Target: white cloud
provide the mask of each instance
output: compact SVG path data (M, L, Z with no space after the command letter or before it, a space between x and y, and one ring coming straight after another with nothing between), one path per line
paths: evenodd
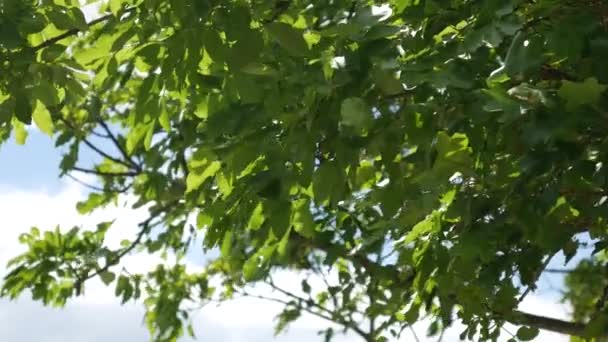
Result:
M65 309L50 309L25 297L13 302L0 300L0 341L81 342L115 341L120 342L147 340L147 334L142 322L143 316L143 306L137 302L121 306L114 297L112 289L96 280L86 286L86 295L69 302ZM51 229L58 223L66 230L73 226L92 227L100 221L117 219L108 239L114 247L124 238L132 239L137 231L137 223L146 217L146 210L132 210L127 205L105 209L88 216L79 216L74 207L75 203L85 197L85 191L81 186L70 182L63 184L62 190L57 193L50 193L46 190L26 191L0 185L0 264L5 264L8 259L16 255L22 250L17 241L19 234L34 226L44 229ZM319 318L308 315L295 322L286 333L274 339L273 335L274 317L283 308L279 304L251 298L239 298L220 305L208 304L195 317L195 330L202 341L283 341L287 342L322 341L316 332L329 326L329 323ZM537 296L529 296L520 307L528 312L560 318L567 318L566 308ZM143 255L132 255L125 262L129 269L139 272L149 269L161 261L158 257ZM303 276L288 272L277 272L274 280L283 287L298 291ZM437 338L425 338L426 322L421 322L414 327L420 341L433 341ZM565 336L543 332L538 341L569 341ZM457 325L446 333L443 341L456 341L463 327ZM308 278L314 289L322 286L319 279ZM336 341L356 341L355 336L339 336ZM401 337L405 340L412 340L410 333L407 329ZM509 331L516 332L516 327L507 327ZM256 289L268 294L268 290ZM0 267L0 274L5 272Z

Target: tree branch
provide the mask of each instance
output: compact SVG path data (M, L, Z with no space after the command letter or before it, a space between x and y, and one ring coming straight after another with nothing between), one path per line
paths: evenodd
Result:
M517 310L513 312L517 315L513 318L508 318L505 320L517 325L525 325L541 329L560 333L568 335L581 336L585 336L586 325L582 323L571 322L562 320L528 313Z
M57 36L51 38L39 44L32 47L33 51L37 51L44 48L48 47L64 39L68 38L77 34L82 31L78 28L73 28ZM87 27L91 27L109 20L115 17L113 14L108 14L98 18L91 21L87 23ZM128 13L132 12L136 9L134 7L125 10L124 13Z

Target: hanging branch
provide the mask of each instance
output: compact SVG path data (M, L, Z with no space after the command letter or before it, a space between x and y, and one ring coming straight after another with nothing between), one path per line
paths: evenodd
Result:
M311 307L316 308L316 309L329 315L330 319L327 320L338 323L344 326L345 328L353 330L355 332L367 341L372 341L372 336L368 333L359 328L356 323L352 321L348 321L344 319L337 319L337 314L333 311L312 301L313 302L308 301L304 298L290 292L275 285L271 280L264 282L269 285L273 290L277 291L286 296L295 300L299 303L305 303L310 304L310 307L300 307L310 313L316 315L320 317L326 317L319 312L315 311L310 308Z
M123 188L119 189L107 189L97 186L88 183L83 181L69 173L67 173L66 176L74 181L79 184L82 185L91 190L101 192L107 192L109 191L115 193L124 193L130 189L131 188L131 184L128 185Z
M160 221L154 224L152 222L159 215L168 208L172 207L179 202L176 200L169 203L163 206L150 215L151 216L139 224L140 230L134 240L127 246L116 254L115 257L107 261L104 267L98 268L94 273L87 273L81 278L76 279L74 286L77 290L77 294L81 292L81 287L84 282L103 273L108 271L112 266L117 265L124 256L128 254L140 244L146 234L150 232L151 228L161 223L163 221Z

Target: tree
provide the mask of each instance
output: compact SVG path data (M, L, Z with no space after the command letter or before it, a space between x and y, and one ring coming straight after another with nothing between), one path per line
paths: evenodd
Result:
M250 295L250 284L264 283L274 289L285 306L277 327L279 331L305 311L328 319L370 341L383 341L425 317L431 318L430 334L438 333L458 320L467 326L461 338L496 340L505 321L521 325L514 340L532 340L541 328L586 338L606 336L608 320L606 276L599 276L593 292L579 291L585 280L572 274L567 299L574 302L575 315L572 323L516 310L555 254L562 252L570 259L581 247L580 233L588 233L598 256L580 267L604 268L608 236L606 203L608 103L605 92L608 81L608 4L602 1L445 0L327 1L297 0L110 0L101 4L101 14L87 23L77 0L5 0L0 3L0 137L24 143L32 121L66 152L60 166L61 176L95 175L98 183L78 209L84 214L113 203L125 192L137 198L134 207L147 208L150 217L139 224L139 233L115 250L103 243L110 225L41 232L35 227L20 238L29 250L11 261L1 294L12 299L26 291L45 304L60 306L83 291L88 280L99 276L124 301L145 297L147 323L155 341L173 341L187 330L188 303ZM130 253L153 253L159 251L177 256L177 262L143 275L119 268L121 258ZM327 282L323 289L313 288L305 281L298 293L278 286L272 279L277 269L310 272ZM182 257L202 245L205 251L219 251L203 272L189 272ZM80 149L92 150L101 157L90 166L79 159Z

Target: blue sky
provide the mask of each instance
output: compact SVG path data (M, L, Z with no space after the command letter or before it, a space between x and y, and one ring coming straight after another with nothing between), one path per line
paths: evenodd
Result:
M0 184L7 185L21 189L33 190L42 188L46 189L50 192L57 192L60 188L60 184L58 177L58 167L60 160L60 153L54 146L51 137L35 132L28 137L27 146L17 145L12 138L0 147L0 180Z
M18 234L33 225L48 229L58 224L68 227L75 225L87 226L99 221L116 218L121 228L110 240L119 241L134 235L137 223L145 213L133 211L126 207L103 210L85 218L74 211L74 204L86 195L86 189L69 179L58 179L60 152L54 148L51 139L33 129L25 146L16 145L12 140L0 147L0 235L0 263L4 264L8 258L17 254L21 248L16 241ZM63 310L47 308L24 297L15 302L0 299L0 341L81 342L113 341L120 342L148 340L147 332L142 324L143 310L141 303L133 303L123 306L112 296L113 289L104 287L99 281L94 281L87 289L86 295L70 302ZM316 330L326 327L327 323L315 318L306 316L295 324L287 333L273 339L273 319L281 308L273 304L253 299L239 299L218 307L208 306L196 315L195 326L200 341L281 341L300 342L321 340L316 334ZM522 305L526 311L562 318L567 318L567 307L557 303L558 294L555 290L561 286L561 279L558 275L544 278L538 293L528 297ZM135 255L125 262L135 269L144 269L159 261L153 257ZM285 284L298 286L301 278L294 274L281 274L281 278ZM567 341L567 337L543 333L541 341ZM188 262L196 268L202 255L199 251L190 255ZM444 341L456 340L462 327L456 327L445 337ZM416 327L421 341L433 341L424 337L425 326L423 322ZM94 156L83 148L83 159L90 162ZM563 267L563 260L558 257L551 263L555 267ZM352 336L338 339L344 341L356 341ZM412 336L405 336L403 340L410 340ZM0 266L0 275L5 272Z

